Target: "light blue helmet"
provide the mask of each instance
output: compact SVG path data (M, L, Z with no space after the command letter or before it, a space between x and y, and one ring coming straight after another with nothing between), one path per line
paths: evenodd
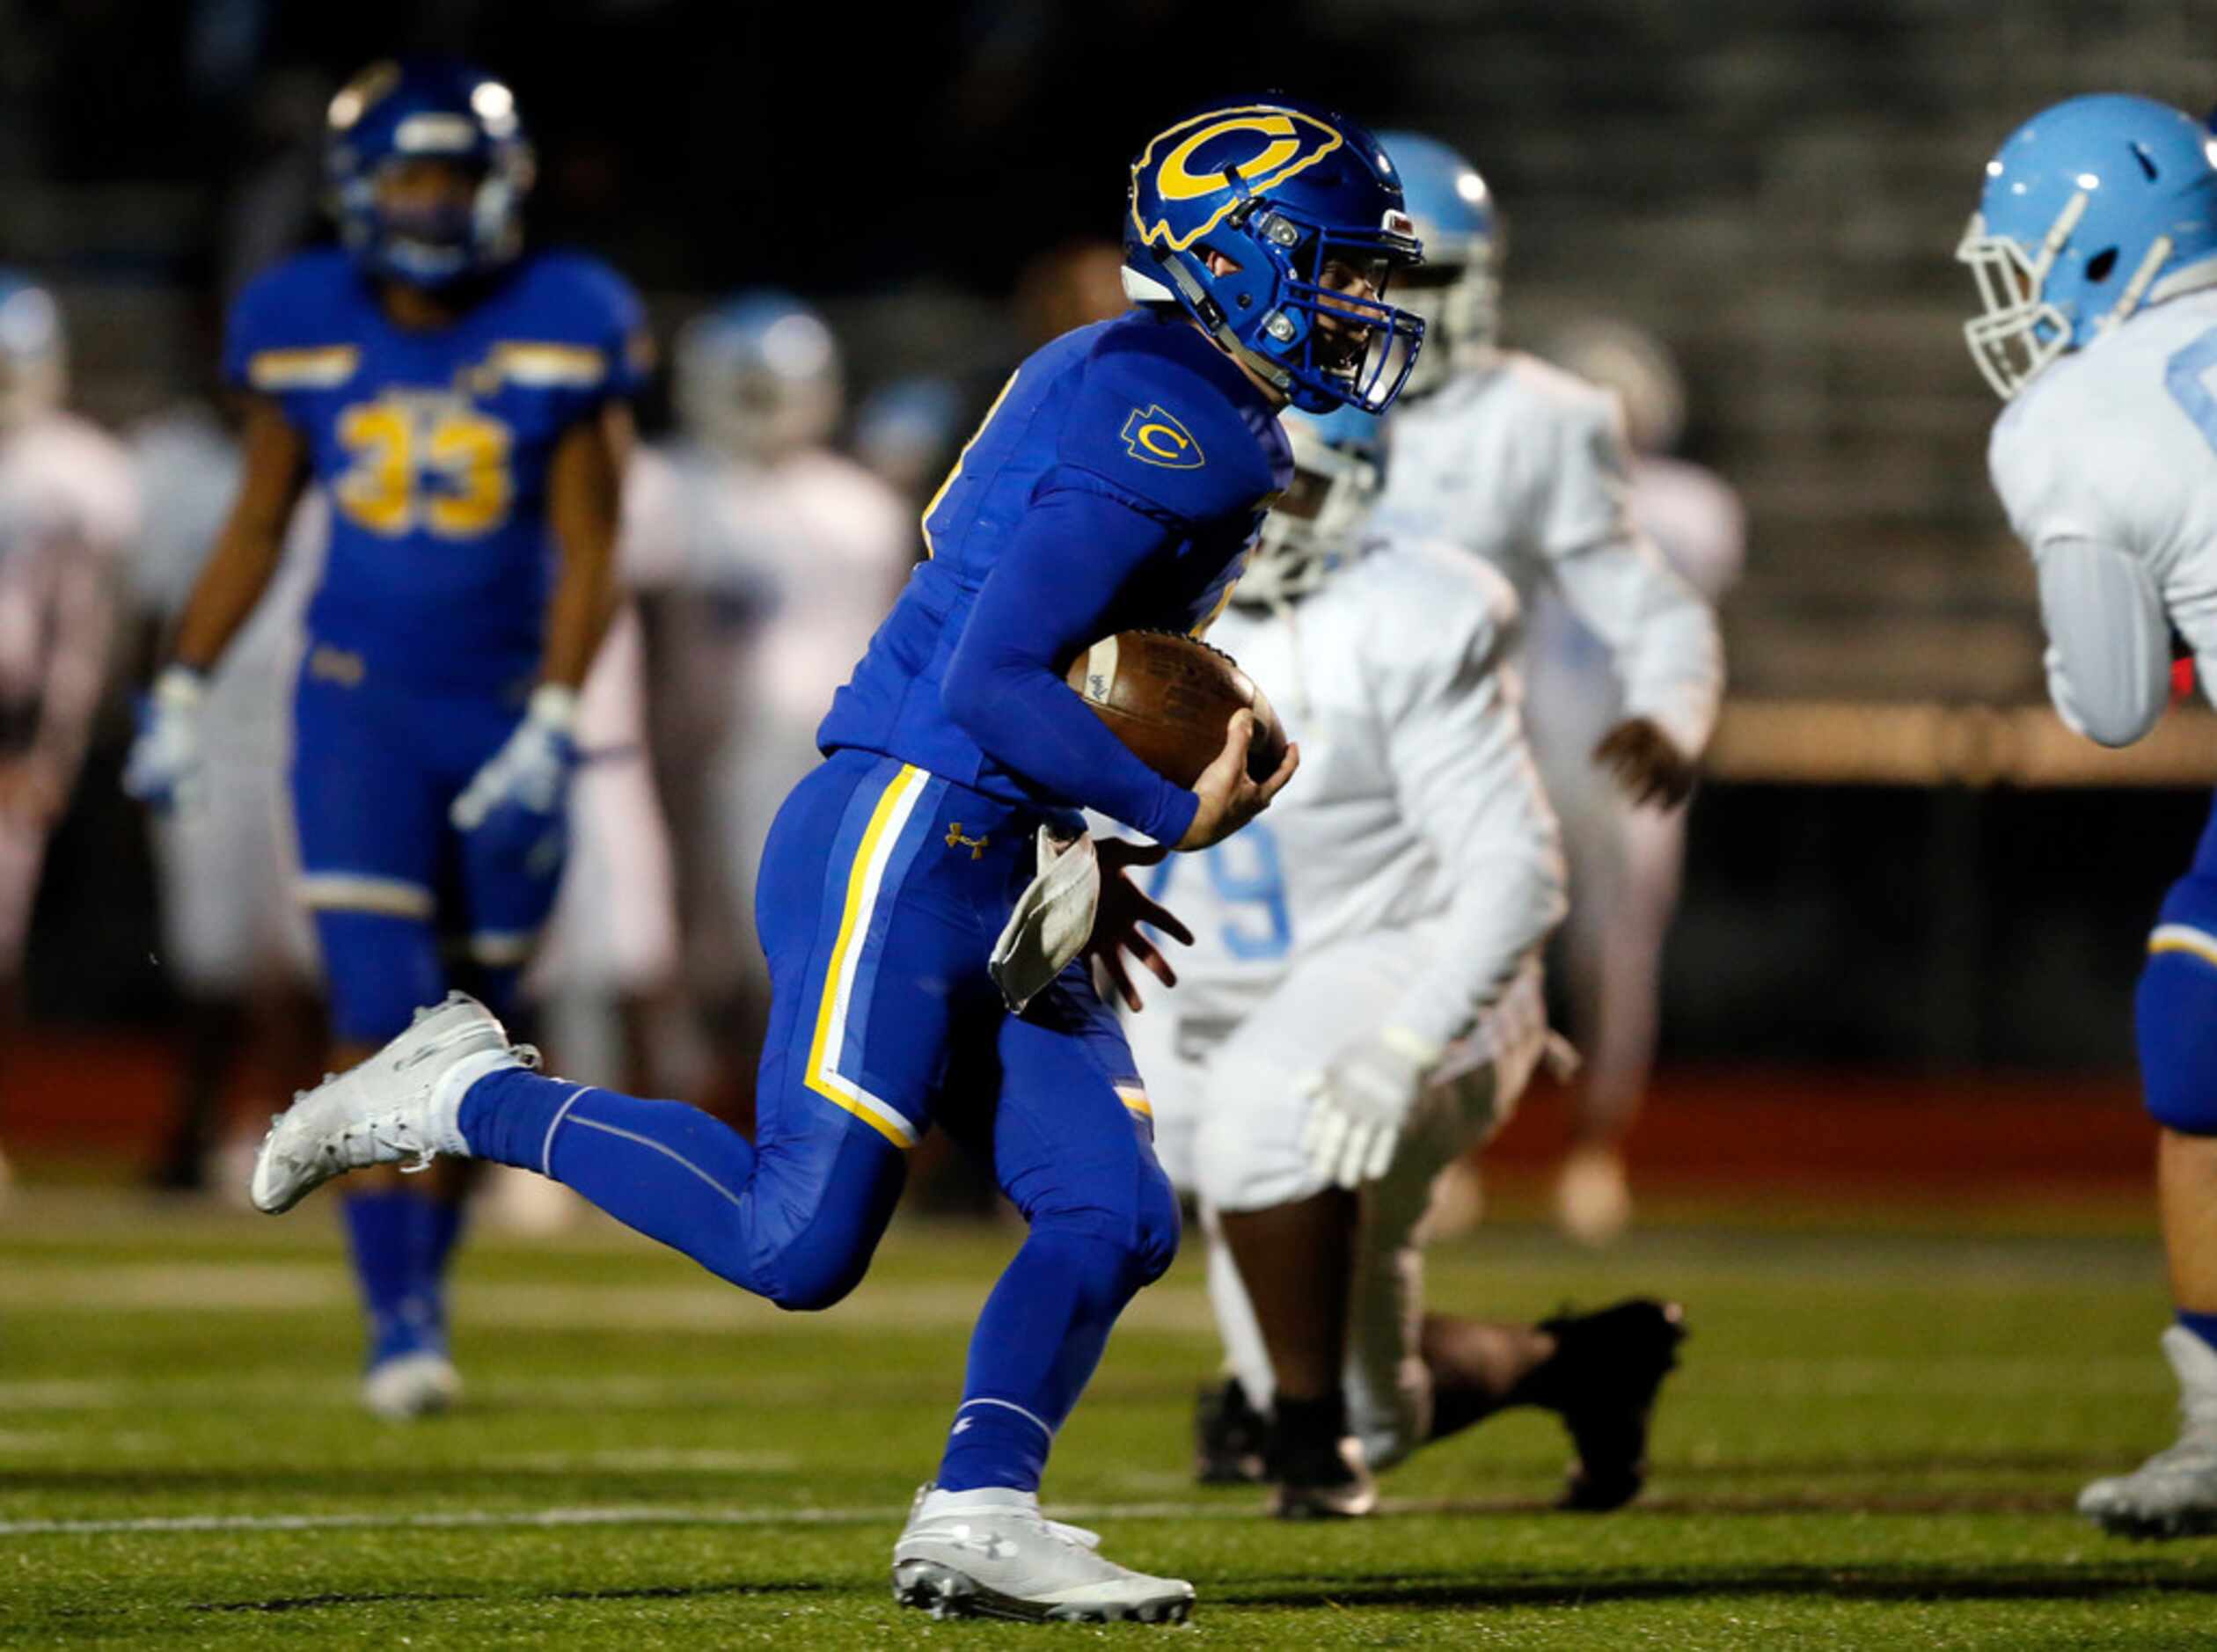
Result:
M673 396L679 420L695 439L738 458L768 462L829 440L842 414L844 393L842 364L837 340L815 309L788 292L764 289L744 291L687 323L678 336L673 359Z
M2007 400L2059 355L2090 342L2148 303L2217 282L2217 165L2209 135L2183 111L2136 96L2109 94L2075 98L2046 109L2015 131L1987 164L1985 188L1956 255L1974 271L1983 309L1964 329L1974 361L1996 391Z
M944 471L962 436L963 398L959 386L949 377L918 376L895 380L876 389L860 404L853 422L854 457L899 492L923 496Z
M16 428L56 408L64 398L67 380L66 340L61 311L50 291L24 270L0 267L0 430Z
M1424 264L1406 274L1398 284L1406 305L1424 318L1429 343L1410 373L1405 392L1420 395L1446 381L1458 362L1492 346L1498 325L1500 227L1493 198L1482 178L1466 158L1445 143L1416 133L1394 131L1378 135L1401 175L1408 209L1424 249Z
M1284 603L1318 588L1332 573L1358 555L1362 525L1383 484L1385 452L1381 419L1350 406L1320 416L1291 411L1281 416L1295 463L1295 479L1269 513L1234 590L1237 601L1269 605Z

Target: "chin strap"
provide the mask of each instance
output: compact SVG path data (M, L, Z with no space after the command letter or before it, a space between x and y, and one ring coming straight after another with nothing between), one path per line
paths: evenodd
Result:
M1176 287L1205 330L1225 351L1282 392L1290 394L1293 381L1288 370L1240 340L1231 328L1223 308L1184 264L1159 248L1150 248L1158 263Z

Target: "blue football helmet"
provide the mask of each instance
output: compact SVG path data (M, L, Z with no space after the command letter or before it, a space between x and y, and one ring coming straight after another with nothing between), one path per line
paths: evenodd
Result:
M1322 413L1344 404L1381 413L1399 394L1421 347L1424 326L1417 317L1382 301L1391 274L1421 261L1422 252L1392 161L1370 133L1329 111L1284 98L1212 104L1150 139L1133 163L1124 238L1124 289L1136 303L1178 304L1224 349L1306 411ZM1219 253L1239 267L1218 275L1210 272L1208 254ZM1349 276L1368 282L1369 296L1346 289Z
M1283 418L1295 466L1294 481L1270 508L1235 588L1235 599L1248 603L1279 606L1317 589L1335 572L1360 555L1360 530L1384 483L1385 451L1381 422L1377 416L1349 405L1325 415L1291 412Z
M1956 255L1972 268L1984 309L1964 327L1973 359L1997 393L2008 400L2057 357L2121 324L2140 306L2217 282L2217 164L2208 135L2184 112L2138 96L2107 94L2074 98L2045 110L2016 129L1987 164L1983 193Z
M13 268L0 268L0 430L16 429L56 409L65 398L67 380L66 338L60 310L50 291L25 272Z
M1445 382L1455 365L1492 347L1498 325L1500 226L1492 197L1482 178L1466 158L1443 143L1415 133L1390 132L1377 135L1399 171L1408 211L1424 250L1423 266L1401 282L1401 302L1426 321L1428 347L1410 373L1406 392L1421 395Z
M337 93L329 106L326 156L326 178L343 242L361 267L373 275L435 290L489 272L513 259L522 249L522 206L535 178L535 162L510 90L499 80L457 61L426 59L374 63ZM478 180L466 210L399 211L380 202L379 182L388 169L421 159L447 161L465 169Z
M757 289L739 294L687 323L678 336L673 358L673 397L680 420L693 438L735 458L766 463L829 441L842 414L844 396L842 362L836 338L817 311L788 292Z

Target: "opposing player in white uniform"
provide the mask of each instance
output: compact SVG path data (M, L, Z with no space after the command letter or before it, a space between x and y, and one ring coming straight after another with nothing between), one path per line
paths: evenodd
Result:
M1541 590L1551 587L1608 649L1624 692L1622 714L1591 755L1635 800L1676 806L1691 792L1697 761L1712 732L1723 687L1722 647L1713 610L1668 565L1630 519L1624 493L1628 461L1614 397L1527 355L1494 343L1497 285L1492 268L1495 223L1489 194L1475 170L1444 145L1413 134L1380 135L1402 172L1413 216L1436 236L1408 285L1409 302L1425 312L1429 339L1388 427L1392 460L1379 510L1380 527L1453 543L1486 558L1507 578L1528 613Z
M1994 428L1988 460L1996 491L2037 566L2051 699L2067 725L2107 747L2144 736L2167 706L2173 636L2192 652L2205 691L2217 680L2217 176L2202 129L2184 113L2141 98L2096 95L2048 108L2010 135L1988 164L1979 205L1957 253L1977 276L1983 310L1965 328L1974 360L2008 405ZM2186 873L2166 894L2137 993L2137 1040L2146 1103L2161 1128L2158 1197L2177 1319L2161 1341L2182 1390L2180 1439L2133 1472L2088 1486L2078 1508L2111 1531L2153 1537L2217 1530L2217 818Z
M1645 1096L1657 1038L1663 946L1678 895L1685 850L1686 811L1638 808L1588 757L1623 713L1623 695L1605 646L1580 621L1555 588L1543 587L1530 618L1528 722L1550 800L1561 821L1570 873L1570 902L1559 947L1569 1033L1582 1056L1576 1088L1574 1143L1557 1183L1557 1218L1575 1239L1599 1246L1618 1237L1632 1216L1621 1146ZM1550 340L1549 359L1620 397L1632 457L1627 487L1627 514L1680 578L1713 607L1738 576L1745 556L1745 512L1736 492L1713 471L1670 456L1684 427L1685 390L1675 363L1661 341L1627 323L1596 319L1568 327Z
M1625 494L1629 463L1615 398L1607 391L1497 342L1497 226L1492 197L1476 170L1444 143L1411 133L1380 135L1402 173L1409 208L1425 238L1426 261L1408 283L1405 301L1426 317L1428 342L1388 424L1392 458L1379 522L1392 530L1458 545L1491 562L1511 582L1527 616L1552 592L1600 644L1622 694L1616 716L1597 742L1579 733L1577 750L1541 756L1543 772L1597 766L1635 804L1669 810L1687 800L1716 720L1723 687L1722 645L1712 608L1669 567L1631 516ZM1553 730L1534 720L1535 748Z
M91 423L61 410L66 386L65 344L60 311L50 294L18 272L0 271L0 1023L13 1015L31 916L48 836L74 788L106 676L121 555L137 530L137 495L128 459L119 444Z
M626 569L642 590L669 594L657 644L668 641L669 722L658 725L688 874L691 962L706 998L726 1000L762 990L751 913L755 874L771 819L787 790L819 762L815 730L896 596L917 552L914 527L900 498L868 471L829 448L843 407L841 364L835 336L814 310L782 292L743 293L687 325L677 342L674 390L683 440L641 454L627 485L624 533ZM717 1021L743 1026L744 1015L718 1014Z
M1415 1230L1436 1174L1504 1120L1548 1042L1537 953L1562 909L1562 872L1555 825L1521 730L1515 596L1498 574L1447 545L1365 537L1361 519L1378 490L1377 421L1349 411L1320 421L1288 415L1297 471L1211 637L1267 683L1307 771L1259 836L1159 868L1152 891L1190 920L1195 945L1179 961L1181 985L1130 1024L1166 1167L1202 1198L1211 1235L1210 1289L1236 1380L1204 1415L1201 1469L1208 1478L1251 1478L1255 1409L1271 1413L1266 1469L1282 1516L1364 1514L1375 1501L1369 1472L1508 1405L1541 1404L1565 1414L1583 1458L1571 1495L1582 1506L1613 1507L1637 1489L1646 1410L1679 1334L1672 1312L1651 1303L1534 1327L1482 1324L1423 1312Z

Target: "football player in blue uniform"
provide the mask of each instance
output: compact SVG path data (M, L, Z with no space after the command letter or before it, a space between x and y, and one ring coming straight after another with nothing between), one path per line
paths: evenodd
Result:
M1037 1618L1183 1618L1191 1586L1113 1565L1086 1534L1042 1517L1036 1495L1048 1452L1130 1297L1169 1265L1178 1240L1177 1203L1152 1151L1150 1107L1121 1029L1094 989L1080 943L1121 979L1120 951L1172 978L1138 924L1179 926L1139 894L1123 869L1219 842L1262 810L1294 772L1293 752L1260 785L1246 771L1252 715L1237 714L1218 757L1189 791L1138 762L1064 682L1065 666L1097 639L1133 627L1201 628L1223 603L1266 506L1292 474L1279 408L1388 406L1413 361L1422 325L1383 301L1388 274L1419 258L1392 164L1370 135L1326 110L1278 99L1210 106L1151 139L1134 163L1123 248L1135 311L1065 334L1020 365L925 514L929 552L820 727L824 761L789 794L766 844L755 911L774 990L752 1142L695 1108L540 1078L484 1006L457 994L356 1070L310 1092L271 1131L253 1174L255 1203L276 1213L340 1171L443 1153L486 1158L539 1171L732 1282L791 1309L829 1307L858 1283L896 1205L911 1147L935 1122L987 1160L1030 1232L984 1305L936 1481L922 1490L894 1552L896 1594L911 1606ZM1085 807L1136 828L1155 846L1094 845L1082 835ZM1028 946L1029 917L1047 933L1097 893L1098 917L1051 950Z
M312 911L325 965L340 1066L360 1060L449 989L442 939L461 936L471 981L491 1004L506 1007L560 878L575 696L608 620L625 408L645 361L641 312L631 289L604 265L575 254L523 252L519 214L533 163L510 91L484 73L443 60L373 66L332 102L326 157L344 246L304 252L264 274L240 296L229 324L224 376L247 399L244 475L232 512L184 612L125 777L130 791L157 804L190 803L199 769L201 685L268 585L293 509L312 483L330 506L327 562L310 607L295 698L291 776L303 899ZM449 1402L457 1386L443 1327L443 1280L462 1216L458 1183L428 1190L366 1178L345 1202L353 1254L370 1327L365 1400L381 1414L410 1416Z

